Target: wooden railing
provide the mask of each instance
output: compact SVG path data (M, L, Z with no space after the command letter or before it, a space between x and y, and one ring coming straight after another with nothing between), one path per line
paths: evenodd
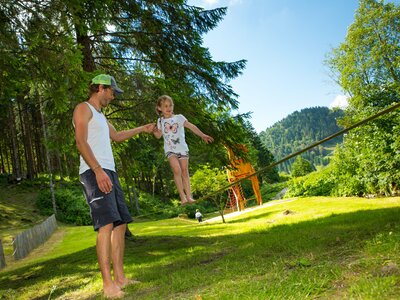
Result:
M54 214L42 223L34 226L34 227L23 232L19 234L14 238L13 243L13 248L14 250L13 255L15 260L21 259L27 256L31 251L37 247L42 244L50 237L57 227L57 223Z

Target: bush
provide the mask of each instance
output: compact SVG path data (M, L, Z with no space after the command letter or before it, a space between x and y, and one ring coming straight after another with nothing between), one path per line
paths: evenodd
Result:
M286 182L288 181L293 177L289 174L284 172L280 172L279 175L279 182Z
M172 203L167 203L163 202L157 197L153 197L152 195L142 191L138 191L138 199L140 211L139 215L147 217L153 219L170 218L178 216L180 210L175 207Z
M67 189L63 189L57 188L55 191L55 195L57 214L57 220L65 223L79 225L88 225L92 224L90 216L89 208L83 195L82 190ZM44 190L41 190L37 199L36 204L41 214L45 215L49 215L53 214L53 209L50 191L48 189Z
M192 188L194 195L196 195L197 199L210 195L209 200L213 202L217 209L221 211L225 206L227 199L227 191L223 191L219 190L228 185L227 175L225 171L215 168L210 168L207 164L200 169L198 169L192 177Z
M327 196L332 195L333 191L335 187L335 180L332 175L332 171L329 166L318 171L314 172L302 177L293 178L288 185L288 190L285 197L306 196Z
M224 186L228 185L228 181L226 171L220 170L216 168L211 168L206 164L199 169L195 172L191 179L191 183L192 191L196 198L200 198L205 196L219 189Z
M180 200L176 199L172 199L169 203L162 202L158 197L154 197L146 192L140 191L138 199L139 202L140 212L139 216L143 216L150 219L158 219L171 218L176 217L182 214L186 215L190 218L195 218L196 209L198 209L203 213L212 212L216 210L211 203L207 201L202 201L198 203L192 205L182 206Z
M311 162L305 159L300 156L298 156L294 162L292 166L292 168L291 175L294 177L298 177L306 175L314 171L315 171L315 167L313 166Z

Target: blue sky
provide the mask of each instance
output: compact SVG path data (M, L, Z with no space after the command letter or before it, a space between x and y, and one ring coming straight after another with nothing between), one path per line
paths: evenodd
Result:
M221 61L233 61L244 59L248 61L242 75L230 82L233 88L238 95L240 104L238 113L252 112L251 122L257 132L261 132L294 111L309 107L322 106L330 107L339 101L343 103L345 96L342 90L329 76L329 68L324 63L326 56L345 39L348 26L353 23L355 10L358 6L358 0L195 0L191 0L187 3L209 9L224 6L228 7L228 12L224 19L220 22L218 27L204 36L204 46L209 48L214 60Z

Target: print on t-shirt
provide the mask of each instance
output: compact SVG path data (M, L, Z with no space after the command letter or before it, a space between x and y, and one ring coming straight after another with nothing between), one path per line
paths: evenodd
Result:
M188 147L185 141L185 137L184 124L187 119L183 115L175 115L169 118L162 118L157 120L157 126L162 132L164 140L164 149L165 153L170 152L179 153L183 153L188 151Z

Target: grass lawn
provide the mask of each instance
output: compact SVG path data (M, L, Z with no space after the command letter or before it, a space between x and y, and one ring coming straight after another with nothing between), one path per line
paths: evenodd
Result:
M129 224L137 239L126 241L125 265L127 276L140 280L139 284L127 287L125 299L326 299L398 299L400 292L400 197L377 199L312 197L267 206L233 218L228 218L225 225L220 220L199 224L195 221L175 219ZM0 272L0 299L101 299L101 280L95 254L95 234L91 227L71 227L61 226L48 242L34 251L29 257L21 261L12 263Z

